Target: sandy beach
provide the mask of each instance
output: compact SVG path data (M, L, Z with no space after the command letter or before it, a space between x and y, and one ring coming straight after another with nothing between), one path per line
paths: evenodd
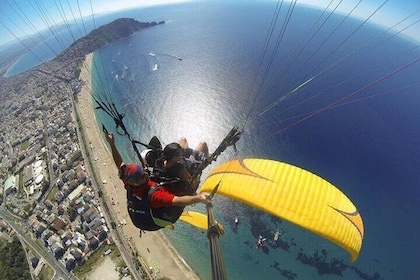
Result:
M138 229L132 225L126 209L126 192L121 181L117 175L117 169L114 163L110 152L103 138L96 122L93 107L91 93L91 69L93 53L86 55L86 60L82 67L80 76L84 83L76 104L76 108L80 117L80 121L86 140L89 144L86 148L89 152L94 171L98 179L98 187L102 188L107 204L116 223L125 220L127 225L119 225L120 234L126 238L121 241L126 242L137 251L142 260L157 273L157 278L166 277L170 279L200 279L182 260L162 232L148 232L140 236Z

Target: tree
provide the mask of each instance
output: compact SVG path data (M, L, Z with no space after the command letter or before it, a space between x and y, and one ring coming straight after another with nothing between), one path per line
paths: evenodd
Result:
M2 256L0 259L0 279L8 279L12 280L16 279L18 280L22 279L22 280L31 278L27 260L26 259L26 255L23 249L22 245L17 237L14 237L11 243L4 241L0 242L0 255Z

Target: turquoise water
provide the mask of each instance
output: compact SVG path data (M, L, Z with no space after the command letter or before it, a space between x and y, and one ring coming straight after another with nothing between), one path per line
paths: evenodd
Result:
M420 229L420 215L417 210L420 195L418 186L420 159L418 144L420 128L417 116L419 87L415 85L420 68L417 64L363 90L366 86L419 57L418 51L391 58L413 47L413 43L397 38L388 39L374 48L360 52L354 51L377 36L382 32L378 26L364 26L347 40L348 35L361 23L351 19L334 36L328 37L341 19L337 14L302 50L298 44L321 12L302 7L296 9L267 75L263 75L270 63L264 59L261 72L255 76L259 63L275 4L246 2L247 4L194 3L133 10L111 17L130 16L142 21L165 21L165 23L109 45L94 54L93 82L96 94L103 97L110 94L117 107L126 114L124 121L134 138L145 143L155 134L166 144L185 135L192 147L200 140L206 140L212 150L233 126L246 121L245 132L238 145L238 156L268 158L290 163L312 171L336 185L357 205L365 223L365 238L359 260L351 265L347 253L329 242L294 225L219 196L214 202L216 217L226 228L221 241L228 279L417 279L417 263L420 257L417 233ZM204 279L211 279L208 239L204 233L181 223L176 223L176 231L165 232L186 262ZM117 137L117 142L126 159L137 160L126 137ZM313 77L317 77L297 93L277 104L275 99ZM267 238L268 245L259 251L254 247L259 234ZM102 113L97 112L100 121L111 130L116 126ZM222 163L236 155L230 148L217 160ZM276 244L271 240L276 230L282 232L280 244ZM310 265L299 261L298 255L312 258ZM323 111L301 122L305 116L318 110ZM330 109L328 105L347 96L343 100ZM238 227L233 226L235 216L240 220ZM331 266L334 262L338 268L332 275ZM205 212L198 204L193 209ZM273 109L262 114L273 103ZM270 44L267 54L275 47Z

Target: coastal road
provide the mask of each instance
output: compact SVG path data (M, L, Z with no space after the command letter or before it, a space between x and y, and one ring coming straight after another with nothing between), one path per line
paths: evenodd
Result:
M79 126L79 121L82 122L79 112L76 112L76 107L74 98L70 86L69 87L69 93L71 97L73 113L74 118L76 121L76 127L79 144L85 164L86 170L88 173L92 183L92 187L94 188L96 194L98 194L100 189L104 193L103 198L103 200L98 199L100 205L104 215L104 217L110 230L109 233L114 240L120 252L123 259L131 273L135 280L136 279L143 280L140 274L137 270L134 265L135 261L133 260L133 256L130 252L128 244L119 238L121 235L124 239L124 233L117 233L118 229L114 230L111 226L111 221L116 220L114 215L111 220L112 213L108 213L107 209L112 210L112 206L108 207L104 207L103 201L104 200L107 205L112 205L103 190L99 187L94 175L95 174L90 162L85 143L83 139L83 134L86 138L87 131L83 131ZM91 104L83 103L85 104L79 104L79 106L91 106ZM92 126L90 129L97 129ZM80 99L79 102L83 102Z

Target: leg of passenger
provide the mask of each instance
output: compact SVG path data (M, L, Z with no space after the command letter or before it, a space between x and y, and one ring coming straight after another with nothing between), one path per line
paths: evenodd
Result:
M185 137L181 137L179 140L179 143L182 149L188 149L188 143L186 138Z
M202 141L197 145L196 150L203 153L205 156L206 157L210 156L209 155L209 150L206 142L204 141Z

